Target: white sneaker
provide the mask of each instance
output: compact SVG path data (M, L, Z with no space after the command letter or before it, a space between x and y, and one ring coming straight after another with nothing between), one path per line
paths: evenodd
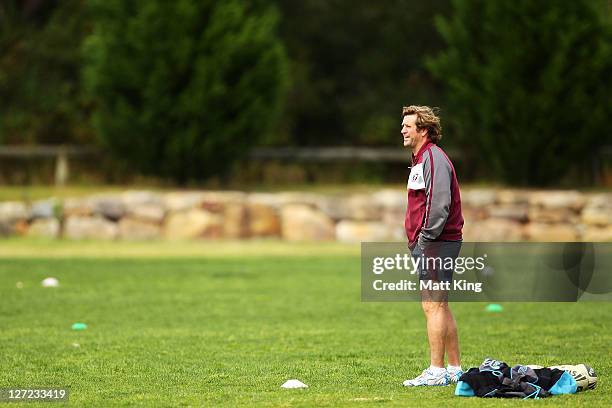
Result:
M413 379L404 381L402 385L407 387L416 386L445 386L449 384L449 380L448 375L445 368L439 375L436 375L429 370L429 368L423 371L422 374Z
M454 384L458 383L459 379L464 373L462 370L456 370L450 371L452 370L447 370L449 381L449 383Z

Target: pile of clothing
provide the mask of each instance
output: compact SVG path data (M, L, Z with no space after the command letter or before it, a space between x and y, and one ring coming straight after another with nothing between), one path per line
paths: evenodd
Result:
M455 390L455 395L462 396L467 396L534 399L548 397L552 395L576 393L577 387L576 380L566 371L553 368L532 368L528 366L520 365L510 367L504 362L488 358L486 358L480 367L470 369L460 377Z

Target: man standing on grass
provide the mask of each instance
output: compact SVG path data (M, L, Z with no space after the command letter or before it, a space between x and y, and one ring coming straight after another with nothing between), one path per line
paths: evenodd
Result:
M463 221L459 188L454 168L448 157L437 144L442 137L440 120L432 108L425 106L411 106L403 108L402 125L403 144L412 150L412 165L408 183L408 201L405 222L405 228L412 257L421 258L421 266L418 272L420 281L451 282L453 270L441 268L440 263L426 261L450 257L454 259L458 256L461 245ZM403 386L446 385L457 382L462 374L456 323L448 305L448 291L423 289L421 293L422 306L426 319L431 362L429 367L414 379L404 381ZM448 359L448 368L443 367L445 352Z

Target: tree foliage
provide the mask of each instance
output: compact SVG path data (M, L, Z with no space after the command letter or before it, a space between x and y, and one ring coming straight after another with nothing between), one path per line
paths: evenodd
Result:
M285 50L276 35L277 15L274 8L261 3L232 0L218 2L213 0L193 1L179 0L175 1L155 0L144 2L120 0L93 1L94 30L83 48L87 59L84 74L86 85L96 103L94 124L103 143L119 157L127 160L143 173L170 177L181 182L223 173L271 128L279 114L287 82Z
M80 46L87 29L85 9L81 0L67 0L59 2L49 0L29 1L6 0L0 3L0 143L35 143L48 144L90 141L93 135L87 124L87 109L81 97L80 77Z
M436 104L438 91L424 65L426 55L442 49L443 43L434 26L434 15L446 12L448 0L415 1L407 0L393 0L381 2L365 0L278 0L282 14L281 35L286 44L291 61L293 84L288 96L286 112L284 116L285 135L278 140L279 144L308 145L388 145L398 141L401 106L412 103Z
M589 158L596 149L608 140L609 128L612 61L609 20L602 19L596 3L587 0L534 2L529 0L463 0L455 1L452 18L438 18L437 26L447 45L447 49L430 61L428 67L446 88L446 115L452 122L453 135L459 137L466 151L483 172L493 173L500 179L512 184L537 185L553 183Z

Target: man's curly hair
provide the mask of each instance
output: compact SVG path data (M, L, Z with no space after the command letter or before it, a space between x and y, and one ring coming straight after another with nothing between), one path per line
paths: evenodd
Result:
M442 128L440 122L440 118L436 115L439 113L439 109L426 106L410 105L412 106L403 107L402 112L402 118L406 116L415 114L417 117L415 121L418 130L427 129L428 138L434 143L438 143L442 137Z

